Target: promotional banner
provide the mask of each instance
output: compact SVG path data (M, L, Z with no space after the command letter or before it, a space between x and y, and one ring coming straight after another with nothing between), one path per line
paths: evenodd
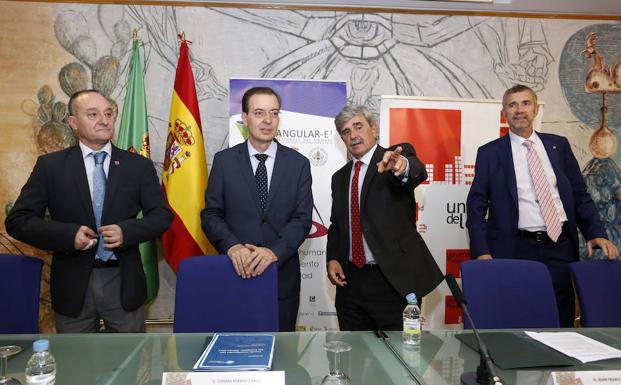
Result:
M470 259L466 220L466 198L474 176L474 166L478 147L507 133L509 129L501 113L502 103L498 100L485 100L382 96L380 118L380 143L383 147L407 141L413 145L419 158L426 166L429 179L415 190L417 205L417 223L418 229L442 271L460 278L460 262ZM427 320L426 327L430 329L460 328L462 314L444 282L424 298L422 311ZM543 109L541 105L534 128L539 131Z
M245 91L252 87L259 86L271 87L282 99L280 124L276 138L280 143L296 150L307 157L310 161L313 182L312 186L314 202L313 217L313 225L309 235L300 248L300 266L302 279L299 314L297 322L297 330L338 330L334 302L335 289L326 276L326 256L327 230L330 224L331 198L330 184L332 174L347 162L346 150L334 126L334 117L347 104L347 91L345 82L268 79L230 79L230 109L229 146L233 146L247 139L248 132L241 118L242 107L241 100Z

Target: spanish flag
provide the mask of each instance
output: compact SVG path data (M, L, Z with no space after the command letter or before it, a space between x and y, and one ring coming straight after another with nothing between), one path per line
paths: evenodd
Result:
M208 173L197 97L193 74L188 53L188 41L180 35L181 45L172 98L162 179L162 183L168 203L174 215L173 222L162 238L165 257L176 273L180 261L190 256L216 254L215 250L206 237L201 227L200 213L204 206L204 195L208 181Z

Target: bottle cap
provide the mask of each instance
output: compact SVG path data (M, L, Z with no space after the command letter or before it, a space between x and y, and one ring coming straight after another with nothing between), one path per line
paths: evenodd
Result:
M38 340L34 341L33 346L33 351L36 352L40 352L49 350L49 341L44 339L42 340Z
M417 298L415 294L416 293L411 293L406 296L406 299L409 304L417 302Z

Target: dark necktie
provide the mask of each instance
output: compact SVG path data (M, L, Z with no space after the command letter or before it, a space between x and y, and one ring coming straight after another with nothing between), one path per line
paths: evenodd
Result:
M530 174L534 185L537 198L544 221L546 225L546 230L548 235L553 242L557 241L562 231L562 226L559 214L553 200L551 190L545 173L539 157L536 151L533 147L534 142L527 140L522 143L527 149L527 161Z
M104 151L92 153L94 158L95 164L93 172L93 197L92 202L97 228L101 227L101 220L106 188L106 177L103 166L104 161L107 155ZM103 236L99 235L99 236L96 254L97 258L106 261L111 258L113 252L104 248L104 243Z
M358 189L360 169L362 165L362 161L357 161L355 164L355 170L351 185L351 235L352 263L359 268L363 267L365 263L365 259L362 236L360 218L360 210Z
M259 164L256 170L255 175L255 180L259 195L259 199L261 204L262 209L265 210L266 205L268 196L268 182L267 171L265 163L269 155L263 154L255 154L254 156L259 160Z

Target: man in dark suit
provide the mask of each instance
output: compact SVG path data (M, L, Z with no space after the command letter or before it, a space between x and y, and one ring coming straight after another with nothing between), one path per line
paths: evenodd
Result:
M40 157L5 222L8 233L17 239L40 248L54 251L51 269L51 294L58 332L97 332L102 318L107 331L130 332L144 332L144 302L146 298L146 282L138 246L141 242L155 238L165 231L172 219L156 175L152 162L138 155L119 149L111 144L114 133L115 114L111 103L95 89L74 93L69 102L69 124L76 132L80 145ZM142 211L143 217L138 220L137 215ZM49 219L44 216L49 211Z
M607 258L617 258L618 250L607 238L596 208L588 192L577 162L566 138L557 135L538 133L533 130L533 122L538 112L537 97L533 90L523 85L516 85L506 91L503 97L503 113L510 128L509 134L479 147L475 167L475 176L467 200L467 227L469 232L471 256L478 259L513 258L541 261L548 266L555 289L561 326L573 327L574 310L574 298L568 263L578 260L578 227L587 241L587 252L591 257L593 247L600 247Z
M219 252L229 256L238 275L246 279L262 274L271 263L278 263L279 326L281 331L294 331L299 306L300 272L298 249L310 231L313 204L311 186L310 162L304 156L274 140L277 133L281 103L280 98L272 89L265 87L257 87L247 90L242 99L242 119L248 130L248 141L215 154L205 195L205 209L201 212L202 226L207 237Z
M328 279L337 286L336 307L340 330L402 330L402 313L407 303L404 296L414 292L419 299L434 289L444 277L416 228L416 205L413 189L427 178L425 166L417 157L413 147L406 143L386 149L377 144L377 126L374 114L365 106L347 106L335 118L336 128L353 159L332 176L332 200L331 225L328 232L327 261Z

